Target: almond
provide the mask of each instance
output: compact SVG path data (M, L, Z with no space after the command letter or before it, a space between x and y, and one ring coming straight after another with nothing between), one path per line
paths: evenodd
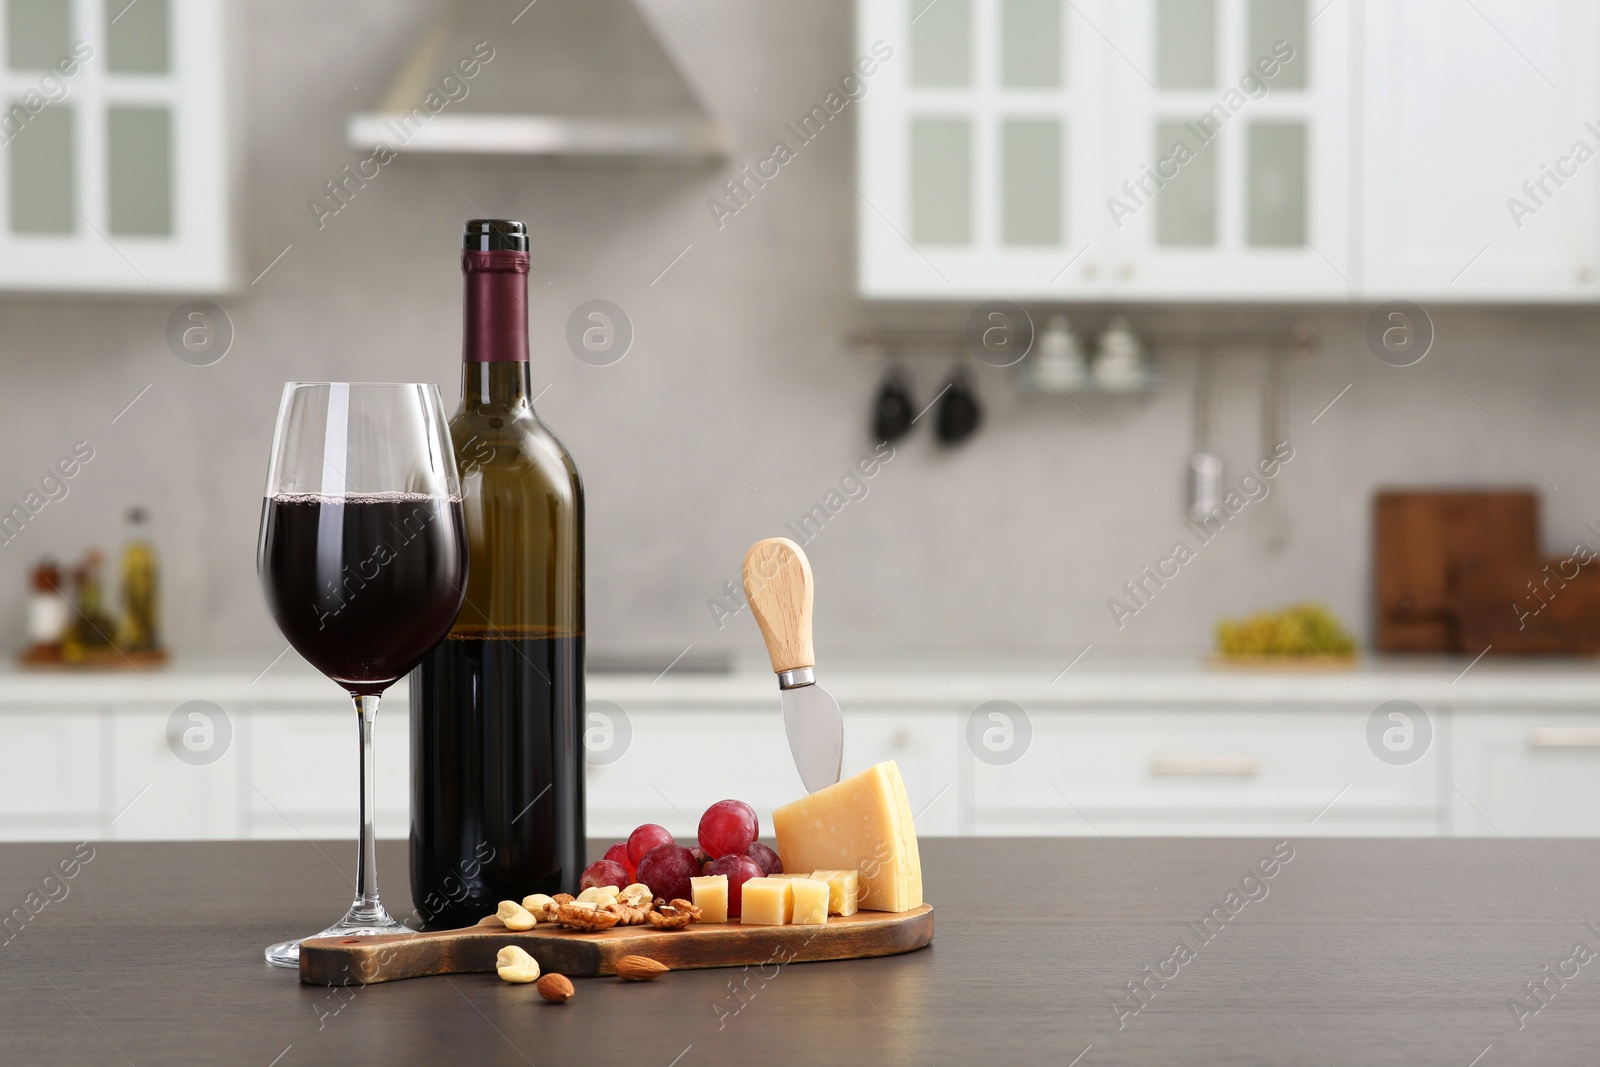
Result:
M650 981L669 971L667 966L651 958L638 955L628 955L619 960L616 967L616 975L624 981Z
M570 980L563 975L553 973L542 976L536 984L536 989L544 1000L553 1003L562 1003L574 996L575 990Z

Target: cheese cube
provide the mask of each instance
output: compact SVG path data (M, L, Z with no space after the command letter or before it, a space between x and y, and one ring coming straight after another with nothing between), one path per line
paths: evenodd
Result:
M829 911L831 915L847 916L856 913L859 890L859 872L855 870L819 870L812 873L812 877L826 881L830 888Z
M692 904L701 910L700 922L715 923L727 922L728 896L728 881L726 875L691 877Z
M859 909L898 912L915 909L923 903L920 859L911 813L902 778L894 761L885 761L861 773L775 810L772 819L779 855L786 871L853 870L859 871Z
M793 914L794 899L791 880L766 877L748 879L742 886L741 920L742 924L763 925L783 925L789 922Z
M792 923L796 925L812 925L826 923L828 918L829 886L826 881L813 878L797 877L790 881L793 899Z

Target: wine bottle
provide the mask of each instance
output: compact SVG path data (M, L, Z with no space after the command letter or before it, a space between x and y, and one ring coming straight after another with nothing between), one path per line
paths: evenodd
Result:
M584 511L581 478L569 453L533 412L528 356L527 307L528 237L521 221L477 219L467 222L461 259L465 285L462 404L449 422L462 486L469 555L466 597L451 632L411 675L412 771L411 878L417 917L431 930L469 925L494 912L499 901L536 893L576 892L585 850L584 766L582 732L584 700Z

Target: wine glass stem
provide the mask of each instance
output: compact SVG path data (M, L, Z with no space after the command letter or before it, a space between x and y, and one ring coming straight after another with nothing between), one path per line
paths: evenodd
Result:
M380 698L375 695L353 696L357 713L360 736L360 837L357 863L356 896L350 912L365 918L374 918L382 913L377 886L375 844L373 825L374 789L372 731Z

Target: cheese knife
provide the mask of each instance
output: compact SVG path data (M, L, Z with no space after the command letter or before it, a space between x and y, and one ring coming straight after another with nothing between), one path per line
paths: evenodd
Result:
M743 562L743 586L766 645L772 669L777 675L785 727L792 754L806 790L813 793L839 781L842 762L843 736L842 712L836 700L816 683L812 628L814 586L810 564L801 547L787 538L766 538L751 546Z

